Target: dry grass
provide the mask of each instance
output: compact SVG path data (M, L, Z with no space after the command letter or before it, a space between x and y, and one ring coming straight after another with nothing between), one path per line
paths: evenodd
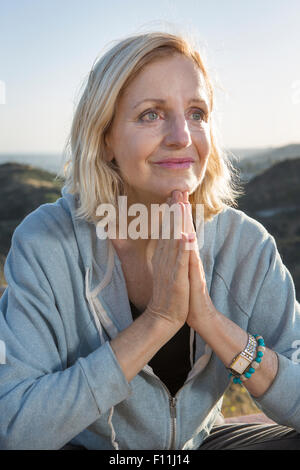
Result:
M225 418L240 416L257 413L261 413L261 411L254 403L245 387L241 386L237 384L231 384L228 388L224 396L223 404L222 409L222 413Z
M44 181L32 178L27 178L26 181L26 183L37 188L45 187L46 188L53 188L53 182L48 181Z

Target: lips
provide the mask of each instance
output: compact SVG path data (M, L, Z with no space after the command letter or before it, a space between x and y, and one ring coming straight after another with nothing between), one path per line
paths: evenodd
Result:
M190 158L179 158L175 159L166 159L162 161L157 162L153 162L158 166L163 168L176 169L188 169L194 162L194 160Z
M165 159L154 163L160 164L169 163L184 163L189 162L193 163L194 161L194 159L190 158L174 158L172 159Z

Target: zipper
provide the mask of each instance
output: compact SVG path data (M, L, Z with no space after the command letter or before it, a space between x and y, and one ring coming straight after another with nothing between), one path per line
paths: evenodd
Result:
M171 439L169 449L171 450L175 449L176 435L176 404L177 398L171 396L169 399L170 410L171 420Z
M166 391L168 395L169 399L169 406L171 421L171 427L170 438L167 451L168 450L175 450L176 436L176 413L176 405L177 399L176 397L181 390L183 389L187 382L185 382L183 386L178 390L174 397L171 394L169 390L165 384L161 381L161 379L147 368L148 369L143 371L154 377L158 380Z
M169 399L169 405L171 421L171 427L170 438L168 448L168 450L176 450L175 444L176 442L176 430L177 432L176 425L177 416L176 409L177 397L178 393L182 390L187 383L194 379L194 377L187 379L183 385L177 392L174 397L171 394L168 388L167 387L161 380L157 375L155 375L151 368L149 371L150 367L148 364L142 369L143 371L156 378L161 384L166 391L168 395Z

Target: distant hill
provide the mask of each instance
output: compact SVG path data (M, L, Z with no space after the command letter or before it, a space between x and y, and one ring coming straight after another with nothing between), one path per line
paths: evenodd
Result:
M6 163L16 163L25 165L29 165L35 168L39 168L55 174L61 171L64 160L65 162L65 158L62 154L44 153L0 153L0 165Z
M291 144L279 147L249 148L228 148L227 153L230 159L232 159L234 165L240 169L242 178L247 181L267 169L274 164L280 161L292 158L296 158L300 156L300 143ZM66 156L62 154L36 153L19 153L15 154L9 153L0 153L0 165L4 163L16 163L25 164L48 171L52 173L62 174L62 165L65 160Z
M255 176L260 174L275 164L285 160L299 158L300 156L300 144L296 143L276 148L271 148L260 151L256 149L250 150L252 149L245 150L233 149L232 154L237 158L232 158L234 166L235 166L239 169L244 180L247 181L251 180Z
M284 263L290 271L294 280L298 299L300 299L300 158L296 158L277 163L261 174L250 180L245 186L245 195L239 199L239 208L249 215L263 224L266 228L275 238L280 253Z
M24 217L41 205L48 202L55 202L61 195L60 189L62 185L61 181L55 179L55 174L28 165L24 165L15 163L8 163L0 165L0 285L5 283L3 272L4 262L10 247L12 234L17 225L24 219Z

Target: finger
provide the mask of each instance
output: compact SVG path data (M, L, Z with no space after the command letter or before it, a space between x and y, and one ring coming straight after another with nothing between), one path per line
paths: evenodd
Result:
M184 283L185 278L188 277L189 260L190 253L188 252L190 251L185 249L186 242L188 241L188 235L182 232L182 237L179 244L179 248L173 273L173 276L174 280L180 280Z
M171 196L173 198L174 202L178 202L182 201L183 203L183 193L181 191L177 190L173 190Z
M164 239L170 239L174 238L174 227L178 218L180 215L181 210L177 203L174 203L170 197L169 202L169 208L163 211L162 218L162 220L160 228L160 237Z
M174 212L168 211L164 213L156 251L154 260L159 266L160 264L162 270L167 269L173 270L175 264L178 251L179 244L181 236L180 236L182 226L178 227L178 221L181 221L183 217L182 214L182 209L180 205L175 203L170 207L174 206L173 209ZM167 200L168 204L169 203L173 202L171 196Z
M184 204L185 207L184 230L187 233L192 233L196 236L195 237L192 241L190 241L186 247L186 249L199 251L197 238L197 234L195 230L193 222L192 209L190 203Z
M184 191L183 194L183 202L185 203L189 203L189 198L188 200L189 195L188 191Z
M161 228L164 228L164 233L170 233L170 238L174 238L179 239L181 238L181 232L183 229L182 221L184 220L184 207L181 206L182 202L177 202L176 199L180 199L179 194L182 194L178 191L173 191L171 196L167 198L166 202L169 206L169 210L164 210L162 216L162 221Z
M166 231L167 229L167 225L165 224L170 224L168 234L169 232L172 239L173 235L173 225L171 221L171 208L173 209L172 210L176 211L176 207L177 201L176 191L173 191L171 196L168 197L166 201L170 209L169 211L163 211L163 215L161 229L163 225ZM174 219L175 217L175 212L174 214Z
M168 207L169 205L169 209L172 205L172 198L170 195L166 200L165 204L162 205L161 216L160 222L159 225L159 239L162 239L163 228L164 228L164 233L166 229L166 224L168 224L169 210L166 206L166 203Z
M185 204L182 202L178 202L174 207L174 236L175 236L179 239L183 238L181 234L182 232L186 233L185 226L185 220L187 217L186 211L187 211Z
M170 216L169 220L171 224L171 231L170 240L166 240L167 247L165 249L167 253L161 262L162 270L165 270L169 273L174 273L175 266L179 263L177 261L180 248L181 240L182 236L181 235L182 231L185 206L183 203L178 203L173 206L174 212L174 219ZM186 261L187 265L187 273L188 271L188 261ZM171 221L172 218L174 222Z
M193 232L195 231L193 222L192 207L190 203L188 202L186 203L184 203L186 208L185 228L185 231L189 233Z
M195 288L199 287L199 283L207 282L206 281L205 274L201 258L200 259L199 253L194 250L193 249L190 253L189 264L189 268L191 287L195 287Z
M159 225L158 237L157 242L154 253L152 257L152 265L156 264L159 266L160 264L165 262L168 256L168 247L166 242L168 241L167 239L163 238L163 236L165 232L166 231L162 228L165 227L166 214L164 210L162 213L162 219L160 224ZM168 198L166 202L170 202L172 198Z
M166 200L169 201L169 205L174 211L174 230L171 230L173 234L172 237L176 232L175 238L179 239L180 237L181 239L181 233L182 229L184 232L184 225L183 227L179 229L180 219L180 217L183 217L183 207L182 209L182 213L177 211L177 207L173 205L178 204L183 201L183 194L181 191L177 190L173 190L170 197ZM176 231L177 228L177 233Z
M181 238L182 224L183 217L184 205L180 203L176 203L178 204L174 204L174 210L173 217L170 216L170 221L171 225L170 230L170 240L168 244L168 257L166 261L169 269L173 269L178 255L178 251L180 247Z

